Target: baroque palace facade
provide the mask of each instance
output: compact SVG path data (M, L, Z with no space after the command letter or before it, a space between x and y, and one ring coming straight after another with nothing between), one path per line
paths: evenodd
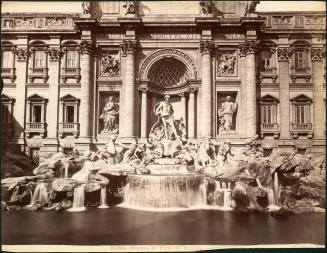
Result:
M75 14L45 13L2 13L2 59L1 72L3 84L1 130L8 147L18 147L36 161L58 151L68 152L74 147L80 150L92 148L103 148L111 135L118 135L122 143L129 143L135 137L146 138L152 126L157 119L153 108L168 94L174 110L174 117L180 119L185 126L188 138L210 137L222 141L228 139L235 148L244 146L247 141L257 135L262 139L265 152L269 153L274 148L295 149L303 153L308 149L318 152L323 152L325 145L325 12L271 12L259 13L255 11L257 1L231 2L191 1L141 2L84 2L81 13ZM231 111L225 113L220 109L228 104Z

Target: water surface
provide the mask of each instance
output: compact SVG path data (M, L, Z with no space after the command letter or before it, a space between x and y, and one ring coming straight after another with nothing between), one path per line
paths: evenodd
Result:
M64 211L56 212L34 211L21 211L3 212L1 226L2 244L48 245L53 244L76 245L162 245L197 245L232 245L277 244L291 244L302 243L325 244L324 238L325 214L307 214L292 216L287 219L279 219L267 214L251 214L241 215L234 212L225 212L217 210L195 210L175 212L149 212L118 207L111 207L107 209L93 208L83 212L70 212Z

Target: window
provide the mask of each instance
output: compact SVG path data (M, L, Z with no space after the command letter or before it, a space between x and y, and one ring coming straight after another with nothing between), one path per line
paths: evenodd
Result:
M11 134L13 130L13 122L14 120L13 115L14 103L15 99L7 96L3 94L1 94L1 132L5 132Z
M6 123L10 122L10 118L9 105L7 104L2 104L1 117L1 121L2 123Z
M14 67L14 55L13 51L2 51L2 54L1 65L3 69L9 69Z
M272 56L272 53L269 51L264 51L262 52L261 53L261 67L264 69L268 69L272 67L272 61L271 63L272 59L271 60Z
M75 82L79 82L80 80L80 59L79 47L77 43L73 41L68 41L63 44L62 49L64 53L63 61L62 63L61 76L62 82L65 83L69 80Z
M76 68L77 66L77 59L78 61L77 55L77 51L75 50L69 50L71 51L67 51L66 67L69 68Z
M34 68L45 68L46 66L46 55L45 51L35 51L34 58Z
M75 106L72 106L69 105L65 106L65 122L68 123L74 123L75 111Z
M60 99L60 120L61 118L59 125L59 135L60 137L64 137L64 135L73 135L77 137L79 132L78 113L79 103L79 99L76 98L68 94Z
M41 122L41 120L42 106L40 105L32 105L32 122Z
M46 114L45 116L47 99L44 98L36 94L35 94L27 98L29 115L28 115L27 119L25 132L29 135L34 134L40 134L41 137L45 137L44 136L46 132Z
M304 59L303 55L305 54L301 51L298 51L294 53L294 63L295 69L298 69L296 70L304 68L303 57Z
M278 119L277 115L278 113L277 107L278 109L278 99L272 96L268 95L267 95L262 98L261 99L260 103L261 115L261 134L264 135L273 135L275 139L276 138L278 137L279 133L279 125L277 119Z
M39 42L35 42L31 43L30 48L30 52L31 56L29 59L29 67L30 65L28 77L29 81L29 82L33 83L35 80L40 81L40 80L46 83L49 77L48 75L47 62L47 58L48 46L44 43L41 41L37 41Z
M292 115L291 132L293 136L293 137L298 138L296 137L300 134L307 134L311 139L312 133L311 112L311 107L312 99L304 95L300 95L296 97L291 99L292 111Z

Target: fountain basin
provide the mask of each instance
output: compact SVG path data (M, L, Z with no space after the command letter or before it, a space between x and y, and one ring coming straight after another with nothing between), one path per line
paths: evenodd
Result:
M206 189L203 175L193 174L183 174L177 175L165 174L153 175L155 174L147 175L141 175L131 174L127 176L127 183L125 190L124 205L134 208L187 208L206 205Z

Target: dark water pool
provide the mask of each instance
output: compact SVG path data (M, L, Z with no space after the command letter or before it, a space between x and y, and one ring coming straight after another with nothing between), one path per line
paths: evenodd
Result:
M128 209L120 207L112 207L108 209L90 209L84 212L72 213L64 211L60 212L49 212L15 211L2 213L1 231L2 235L2 244L39 244L92 245L154 245L158 244L169 245L183 244L188 245L208 245L212 244L222 245L285 244L306 243L325 244L325 214L311 214L291 216L287 219L279 219L267 214L252 214L242 215L232 212L224 212L216 210L197 210L178 212L150 212Z

